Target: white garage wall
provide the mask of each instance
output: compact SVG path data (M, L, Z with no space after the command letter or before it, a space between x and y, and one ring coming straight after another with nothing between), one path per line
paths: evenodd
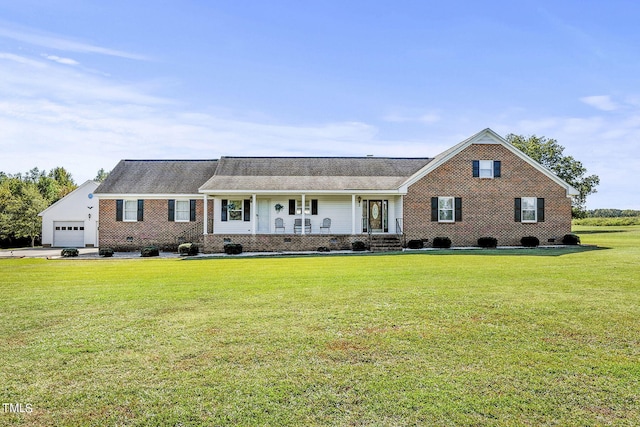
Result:
M97 246L98 199L94 197L90 197L98 186L97 182L88 180L75 190L49 207L39 214L42 218L42 242L43 246L52 246L54 243L54 222L84 222L84 246Z

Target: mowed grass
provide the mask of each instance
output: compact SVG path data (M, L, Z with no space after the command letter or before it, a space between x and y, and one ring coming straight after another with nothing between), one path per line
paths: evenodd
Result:
M0 401L32 405L32 413L0 413L0 425L71 426L143 425L174 426L200 425L281 426L349 425L405 426L410 425L640 425L640 227L576 228L585 244L596 244L606 249L570 249L503 251L435 252L397 255L185 260L0 260Z

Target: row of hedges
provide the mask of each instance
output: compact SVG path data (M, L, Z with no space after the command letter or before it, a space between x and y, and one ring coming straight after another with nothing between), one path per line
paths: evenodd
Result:
M185 243L178 246L178 254L192 256L199 254L199 248L197 244L191 243ZM141 257L152 257L159 256L159 248L155 246L149 246L141 249ZM61 257L77 257L79 253L78 249L74 248L64 248L61 252ZM103 247L99 249L99 256L104 257L112 257L114 254L114 249L107 247Z
M482 237L477 240L477 246L484 248L496 248L498 244L497 238L493 237ZM452 243L450 238L446 237L435 237L432 244L433 248L450 248ZM539 246L540 242L538 238L534 236L525 236L520 241L521 245L525 247L535 247ZM576 245L580 244L580 237L572 233L562 237L562 245ZM424 241L417 239L415 240L411 240L407 242L407 248L412 249L420 249L424 248Z

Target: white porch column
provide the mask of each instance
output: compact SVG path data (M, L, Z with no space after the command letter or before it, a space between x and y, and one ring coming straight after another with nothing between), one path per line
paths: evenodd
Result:
M203 199L204 213L203 217L204 221L203 228L203 234L206 235L208 234L208 196L205 194Z
M356 195L352 193L352 233L350 234L355 235L356 233Z
M301 229L301 233L302 235L306 234L305 231L305 209L306 207L305 194L302 194L301 205L302 205L301 220L302 224Z
M257 207L257 196L256 194L252 194L252 205L251 209L253 210L253 214L251 217L251 231L254 236L256 233L258 216Z

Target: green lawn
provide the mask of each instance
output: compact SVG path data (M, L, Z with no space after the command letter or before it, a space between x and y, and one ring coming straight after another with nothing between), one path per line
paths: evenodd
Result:
M248 426L377 425L384 426L429 425L640 425L640 226L630 227L575 227L585 244L596 244L605 249L438 252L399 255L213 259L58 260L20 259L0 260L0 402L29 405L33 412L16 414L0 409L0 425L119 425L244 425Z

